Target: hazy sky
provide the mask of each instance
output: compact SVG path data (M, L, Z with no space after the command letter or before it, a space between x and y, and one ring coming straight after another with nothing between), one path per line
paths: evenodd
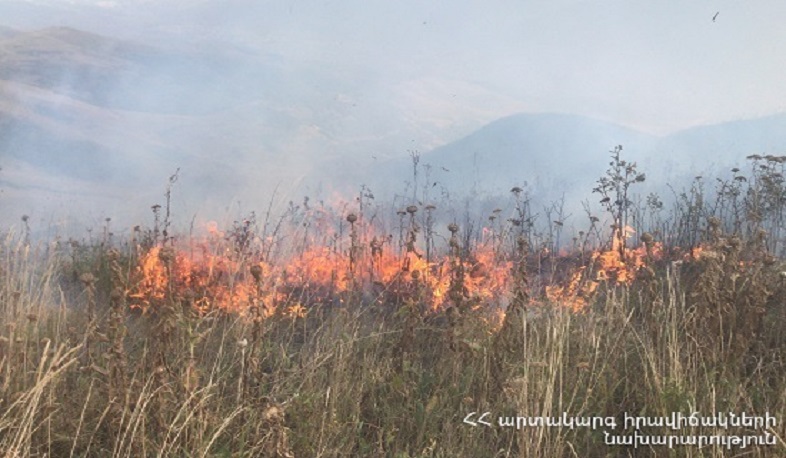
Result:
M786 86L781 83L786 64L786 1L723 1L661 2L624 0L610 1L362 1L337 0L297 2L221 2L222 7L198 9L183 18L185 27L198 25L203 33L278 51L289 57L329 62L339 68L356 71L359 82L429 78L470 82L499 95L510 105L497 107L501 111L554 111L587 114L656 132L666 132L692 125L769 114L785 110ZM166 16L174 21L178 14ZM482 111L495 107L476 107Z
M255 0L213 1L52 1L44 3L61 7L55 15L15 18L22 26L58 23L144 39L175 35L193 40L232 43L259 51L279 53L286 59L324 63L326 70L355 78L354 85L368 88L368 93L412 81L427 81L430 88L446 92L428 103L411 97L397 103L411 104L408 109L453 119L464 109L473 121L486 121L518 111L582 113L661 134L694 125L759 116L785 110L786 88L781 77L786 67L786 1L705 0L686 2L662 2L625 0L521 1L385 1L353 0L272 2ZM102 5L92 11L78 10L79 5ZM4 18L11 26L16 20Z

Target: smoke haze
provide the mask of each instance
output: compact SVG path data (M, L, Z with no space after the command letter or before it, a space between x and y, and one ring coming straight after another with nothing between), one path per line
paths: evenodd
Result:
M782 2L701 1L687 5L619 1L495 2L490 3L326 1L283 2L235 1L5 1L0 4L0 216L7 226L28 213L38 225L96 226L109 216L125 226L149 221L150 204L161 203L168 178L180 168L173 204L182 220L231 218L239 212L266 208L270 199L282 206L305 195L356 189L362 183L388 194L408 178L409 153L419 150L424 161L452 171L436 178L457 193L468 183L502 190L514 182L553 183L542 188L565 190L565 182L575 183L577 197L604 171L608 150L621 143L640 161L656 168L653 177L706 164L708 158L735 166L746 154L782 151L786 144L778 135L786 92L780 77L786 65L786 32L781 25L786 9ZM724 127L684 130L724 122ZM539 113L561 113L564 118Z

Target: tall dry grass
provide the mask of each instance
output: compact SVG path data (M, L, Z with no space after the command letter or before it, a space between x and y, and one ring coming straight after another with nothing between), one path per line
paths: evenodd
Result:
M348 253L349 262L336 267L348 273L350 287L328 301L302 287L287 296L306 310L295 314L289 306L271 312L264 300L266 273L249 261L305 250L306 215L293 208L285 219L265 225L266 237L253 237L253 218L240 223L212 248L233 258L255 285L243 313L197 306L202 293L178 289L173 276L145 314L129 306L139 285L139 261L153 247L160 248L157 259L170 274L177 265L172 233L163 236L156 212L156 227L124 245L105 239L90 243L35 243L24 234L6 233L0 246L0 448L9 457L265 456L278 457L388 456L393 457L577 457L662 456L689 457L786 457L786 264L772 253L781 247L769 231L780 210L771 204L753 221L735 212L759 207L766 194L747 193L750 206L721 199L722 219L694 201L673 219L682 243L693 239L702 246L692 258L683 250L649 262L633 283L602 282L580 314L544 298L541 277L559 277L559 267L545 257L539 243L555 243L522 223L528 218L520 188L515 194L517 214L492 242L512 265L505 321L498 323L466 296L462 260L477 247L456 223L442 242L451 270L448 306L433 312L424 307L424 280L412 273L382 295L367 296L360 286L366 273L358 257L373 255L383 242L364 232L357 219L369 217L370 208L340 219L345 230L332 240L337 250ZM693 435L770 434L774 445L634 448L606 445L608 427L502 427L520 417L575 417L611 419L621 425L625 415L661 417L674 413L712 415L727 413L774 416L779 422L769 429L702 427L679 432ZM441 244L434 236L433 208L424 212L413 206L400 214L402 253L417 251L427 236L428 257L435 256ZM616 223L637 219L625 203L611 208ZM470 412L486 413L493 426L471 426L463 421ZM644 429L650 435L676 433L663 425ZM570 260L587 260L583 240L576 241L581 251ZM420 232L417 218L423 218L430 229ZM300 232L283 235L288 224Z

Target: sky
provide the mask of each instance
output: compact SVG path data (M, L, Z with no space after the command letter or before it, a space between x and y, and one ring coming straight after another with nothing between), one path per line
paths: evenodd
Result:
M443 106L407 107L450 119L456 109L464 109L475 124L517 112L563 112L587 115L624 124L651 133L663 134L696 125L765 115L786 110L786 88L780 77L786 69L786 1L724 1L660 2L624 0L574 1L387 1L350 0L304 1L213 0L83 1L52 0L46 3L60 7L59 13L31 18L5 18L4 23L39 26L46 22L58 22L104 33L157 41L163 37L237 45L247 49L276 53L285 59L322 63L331 70L353 75L354 83L370 91L413 81L443 81L448 93L455 85L460 106L445 102Z
M280 2L225 2L222 15L207 7L187 18L211 35L278 52L291 58L325 62L356 73L360 83L430 79L471 82L510 101L501 111L564 112L588 115L617 122L654 133L667 133L693 125L753 117L785 110L786 92L781 76L786 68L786 3L778 1L697 1L689 2L611 1L413 1L389 2L343 1L285 2L286 8L270 6ZM489 110L481 102L477 100L475 110Z

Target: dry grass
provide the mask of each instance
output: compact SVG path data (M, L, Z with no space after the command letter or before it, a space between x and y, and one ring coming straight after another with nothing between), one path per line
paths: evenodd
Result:
M24 234L7 234L0 247L0 447L8 457L266 456L278 457L388 456L393 457L604 457L608 456L761 457L786 456L786 338L782 324L786 318L786 265L770 254L765 237L756 238L757 232L724 232L721 221L708 221L701 253L691 258L683 252L652 260L633 283L601 282L580 314L544 299L541 276L559 277L557 267L545 267L542 251L527 241L538 239L514 223L495 247L512 245L508 309L501 327L468 295L462 260L474 250L452 225L445 245L449 301L436 312L425 307L428 281L414 270L387 285L384 293L368 296L363 258L374 259L380 242L362 231L363 212L335 220L350 222L334 243L346 243L349 262L334 261L347 272L349 287L326 298L300 284L271 311L264 271L251 261L272 256L271 240L288 240L290 253L307 251L275 230L255 240L242 222L219 243L249 274L236 273L253 287L242 313L203 306L204 292L182 289L176 279L177 257L172 240L154 240L152 230L125 245L99 241L91 245L28 242ZM628 447L605 445L604 428L501 427L496 419L520 416L612 418L621 426L625 414L650 417L668 416L675 413L774 415L778 424L767 430L776 444L726 448L722 446ZM140 288L138 262L155 246L166 275L161 297L149 297L148 313L129 308ZM414 206L403 213L401 252L413 256L422 242ZM687 428L681 434L765 434L761 428ZM489 412L493 427L471 426L462 421L469 412ZM665 426L643 428L649 434L675 434ZM615 222L628 217L615 207ZM293 313L294 304L303 306L307 313Z

